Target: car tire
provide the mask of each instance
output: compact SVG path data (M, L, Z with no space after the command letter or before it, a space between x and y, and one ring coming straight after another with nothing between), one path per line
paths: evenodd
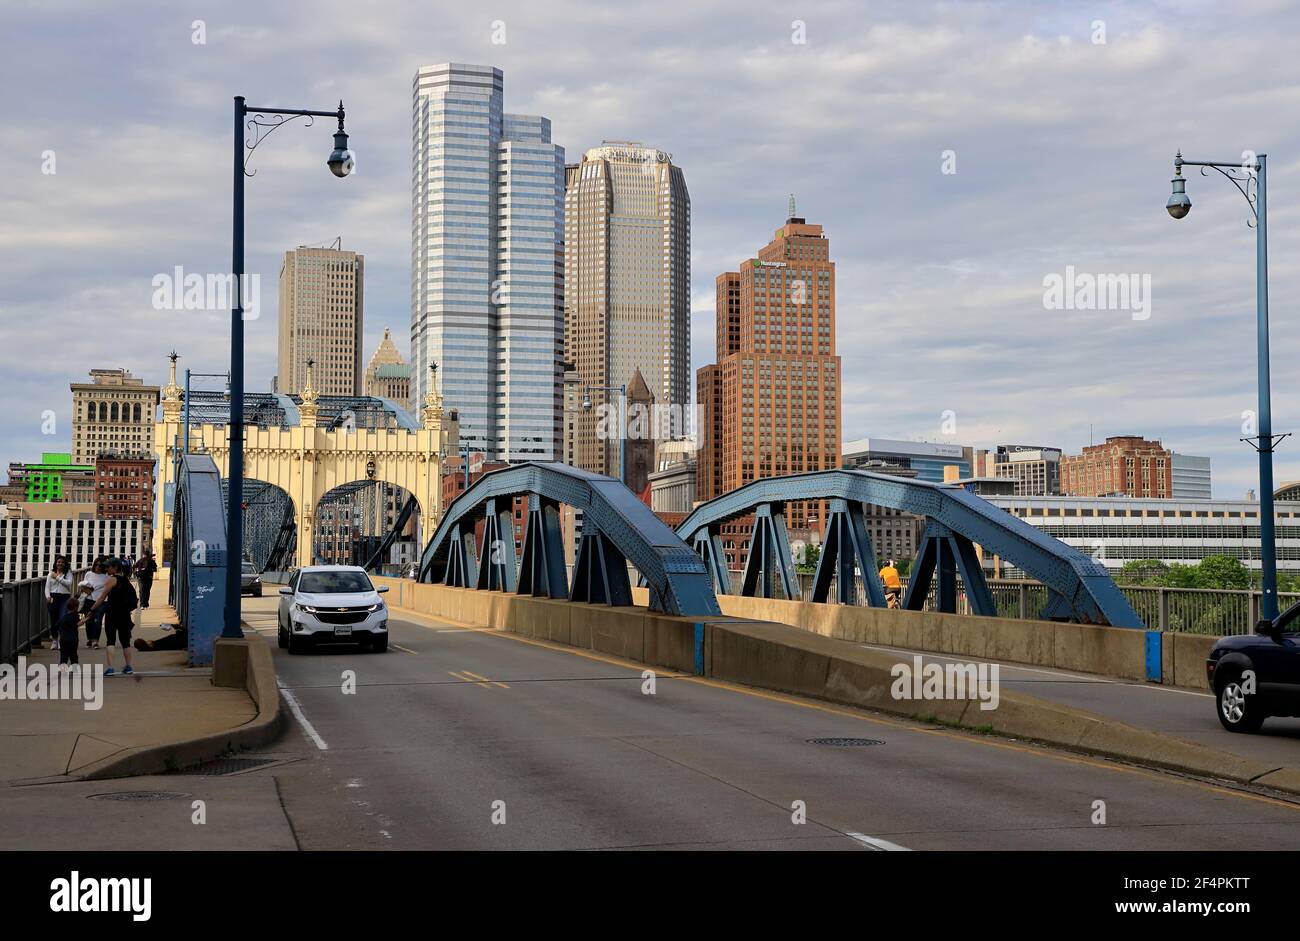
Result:
M291 655L296 655L306 653L308 641L305 637L291 635L288 637L288 650Z
M373 638L370 642L369 648L371 653L383 653L387 651L388 647L388 636L384 636Z
M1216 712L1223 727L1229 732L1244 733L1253 733L1258 731L1267 715L1257 694L1243 692L1241 671L1236 670L1223 679L1216 687Z
M254 590L253 595L258 598L262 597L262 590L259 588Z

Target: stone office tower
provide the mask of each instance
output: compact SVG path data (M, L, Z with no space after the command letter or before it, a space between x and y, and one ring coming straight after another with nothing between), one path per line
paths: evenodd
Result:
M665 413L683 413L690 403L690 198L681 169L672 164L670 154L633 142L609 141L587 151L580 163L566 167L565 210L565 359L574 365L581 387L629 386L639 371L656 405L678 407ZM577 466L612 476L617 475L621 442L597 435L602 404L606 411L619 409L619 392L593 388L589 396L593 408L575 417L573 449ZM666 429L661 424L653 434L685 434L690 428Z

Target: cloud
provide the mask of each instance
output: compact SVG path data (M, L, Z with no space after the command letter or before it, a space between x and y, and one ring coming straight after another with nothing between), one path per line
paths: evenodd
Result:
M419 65L443 61L492 63L504 69L507 110L546 115L571 160L604 138L634 138L670 152L685 172L692 199L692 329L694 366L713 361L713 281L770 240L794 191L802 215L825 226L837 265L838 341L845 372L844 435L937 436L941 412L956 410L960 443L1036 442L1076 450L1093 434L1141 433L1214 459L1216 495L1237 496L1254 482L1254 452L1239 442L1242 409L1254 408L1254 248L1243 199L1220 178L1189 177L1193 214L1176 224L1163 213L1174 149L1205 159L1235 160L1245 148L1270 151L1275 427L1288 431L1300 423L1300 397L1288 366L1300 353L1292 300L1300 290L1296 221L1300 216L1300 135L1283 119L1300 104L1300 15L1285 5L1259 1L1227 12L1211 2L907 4L669 3L635 6L502 3L497 11L402 0L362 14L351 0L278 3L141 3L110 10L91 2L46 3L6 11L0 79L21 90L7 114L0 243L6 393L32 406L0 412L0 450L12 461L55 449L33 415L71 407L67 384L93 366L125 365L151 382L165 382L166 352L175 346L193 370L226 369L229 319L219 313L179 317L149 307L149 279L176 266L217 273L230 265L231 96L242 93L254 104L325 109L344 98L360 170L341 184L324 170L330 122L281 129L253 156L258 175L248 183L248 269L262 274L266 313L249 328L248 388L268 388L275 368L275 284L284 250L341 236L345 246L366 254L366 356L389 325L400 342L409 324L410 78ZM1042 278L1069 265L1080 271L1151 274L1152 317L1136 322L1124 312L1044 310ZM1300 451L1281 446L1277 479L1300 477ZM56 151L58 174L41 174L42 152ZM191 43L193 20L206 21L207 44ZM804 20L807 44L791 43L794 18ZM493 20L505 21L507 43L493 45ZM956 152L957 173L940 173L946 150ZM1093 43L1093 20L1105 21L1106 44Z

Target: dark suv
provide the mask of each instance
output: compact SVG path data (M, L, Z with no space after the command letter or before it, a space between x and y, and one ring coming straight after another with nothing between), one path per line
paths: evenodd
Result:
M1216 643L1207 660L1207 675L1211 689L1215 692L1218 717L1225 729L1232 732L1256 732L1268 716L1300 716L1300 632L1300 602L1273 619L1259 621L1253 634L1224 637Z
M241 594L250 594L255 597L262 597L262 581L254 563L245 560L242 564L241 577Z

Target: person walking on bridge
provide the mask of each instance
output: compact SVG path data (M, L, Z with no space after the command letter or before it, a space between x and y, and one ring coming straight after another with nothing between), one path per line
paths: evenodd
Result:
M143 609L149 607L152 582L158 567L151 551L146 551L133 568L134 572L139 584L140 605Z
M880 578L884 586L887 604L887 608L896 609L900 607L901 591L901 577L894 560L890 559L879 571Z

